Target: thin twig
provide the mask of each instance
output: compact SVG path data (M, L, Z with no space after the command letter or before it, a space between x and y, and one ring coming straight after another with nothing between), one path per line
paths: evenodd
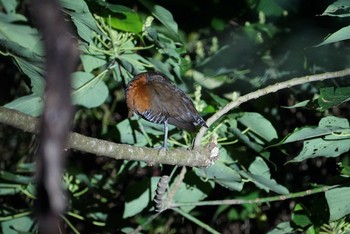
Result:
M179 203L173 203L171 207L173 208L177 207L188 206L201 206L232 205L253 204L258 204L277 201L283 201L289 199L302 197L311 195L324 192L335 188L341 186L339 185L334 185L332 186L327 186L311 189L304 191L292 193L285 195L281 195L263 198L249 199L251 200L241 199L220 200L206 201L197 202Z
M345 76L350 75L350 69L345 69L343 70L313 75L290 79L290 80L272 85L247 94L238 98L238 99L229 103L224 107L208 119L206 121L207 126L209 127L216 121L228 112L233 109L244 103L253 99L256 99L267 94L279 91L279 90L292 87L298 85L312 82L341 77ZM199 131L195 138L194 147L199 146L203 137L206 132L208 128L202 127Z

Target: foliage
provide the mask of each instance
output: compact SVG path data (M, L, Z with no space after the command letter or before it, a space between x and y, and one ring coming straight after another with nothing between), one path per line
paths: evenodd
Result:
M262 97L231 111L212 125L203 139L204 144L215 138L220 146L220 156L212 167L189 169L172 200L178 207L154 217L153 198L160 175L171 173L169 188L173 187L180 176L177 169L165 165L151 167L139 162L118 162L72 152L63 179L69 198L68 210L62 218L69 232L130 232L140 225L147 232L171 233L176 231L184 234L187 229L226 232L234 228L254 233L333 232L346 233L349 229L349 178L350 172L349 149L349 78L343 78L327 82L307 83L299 87ZM134 116L128 119L123 94L125 85L135 74L147 70L161 71L192 97L198 109L206 119L240 95L293 77L339 69L349 66L349 25L343 26L320 43L323 34L301 34L309 25L292 25L304 8L295 8L290 1L245 0L243 5L231 3L242 12L224 11L227 6L219 1L210 1L211 10L189 1L189 18L170 3L162 6L150 1L142 0L133 4L118 5L99 0L60 0L64 13L78 35L81 62L72 79L72 95L76 110L74 130L90 136L137 146L157 147L162 145L162 127ZM2 101L1 105L38 117L42 111L45 84L43 67L44 55L38 31L33 27L25 11L29 6L18 0L1 0L0 25L0 46L1 62L8 65L13 62L19 69L12 67L13 85L7 87L11 101ZM33 176L35 169L33 157L35 145L29 136L21 140L20 134L0 126L1 152L5 159L0 165L0 220L3 233L36 232L36 226L32 211L35 196ZM338 0L322 10L308 13L313 17L321 12L327 21L335 20L335 26L348 23L350 6L348 1ZM195 135L170 127L169 142L172 147L190 147ZM339 185L323 193L301 198L325 185ZM275 196L280 196L279 202L259 203L259 199ZM221 201L216 206L200 207L200 201ZM227 199L239 199L241 206L226 204ZM304 190L291 200L283 201L285 197ZM214 13L216 9L222 9L222 15ZM194 18L204 21L193 23ZM23 91L16 93L18 87Z

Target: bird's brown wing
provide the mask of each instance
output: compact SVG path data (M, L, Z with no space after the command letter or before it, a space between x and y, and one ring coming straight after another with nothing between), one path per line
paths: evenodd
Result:
M162 82L156 81L150 82L149 86L152 97L152 110L156 113L161 113L168 118L168 123L173 125L179 128L189 131L195 131L195 123L197 123L196 115L200 117L192 102L186 95L183 91L175 87L171 82L166 79L160 81Z

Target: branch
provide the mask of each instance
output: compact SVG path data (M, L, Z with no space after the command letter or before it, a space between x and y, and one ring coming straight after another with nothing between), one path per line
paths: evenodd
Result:
M208 127L209 127L216 121L228 112L233 109L244 103L253 99L256 99L262 96L266 95L270 93L276 92L282 89L289 88L302 84L307 83L329 79L341 77L345 76L350 75L350 69L345 69L343 70L313 75L296 78L294 78L284 82L274 84L259 90L252 92L240 97L236 100L229 103L227 105L217 112L206 121ZM203 127L199 131L195 138L194 147L198 147L202 139L208 128Z
M77 64L79 55L78 49L73 40L71 30L63 15L62 10L57 0L32 0L32 12L33 20L43 39L44 50L45 54L45 77L46 81L44 107L43 113L40 120L40 137L38 149L36 157L36 190L37 198L35 201L35 206L37 213L39 233L62 233L59 222L61 220L60 216L66 210L66 202L62 185L62 172L65 161L65 156L66 152L63 151L66 145L66 141L70 130L73 114L73 108L71 100L71 74L74 70Z
M139 147L123 144L119 144L86 136L73 132L69 135L67 148L93 154L97 156L104 156L113 158L117 160L132 160L143 161L150 165L157 164L165 164L196 167L207 167L213 164L213 163L218 156L218 149L216 144L212 142L205 147L199 147L193 150L180 149L162 150L153 148ZM27 115L20 112L3 107L0 107L0 122L31 133L38 134L38 119Z
M196 202L180 203L176 203L170 204L169 208L173 209L178 207L187 206L207 206L228 205L234 205L251 204L255 204L268 203L278 201L282 201L290 199L308 196L319 193L325 192L340 186L341 185L335 185L331 186L325 186L307 190L299 192L292 193L285 195L281 195L269 197L252 199L240 199L220 200L208 201Z

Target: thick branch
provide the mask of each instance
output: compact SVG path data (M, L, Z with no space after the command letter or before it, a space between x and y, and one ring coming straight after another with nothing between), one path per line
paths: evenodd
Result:
M274 84L259 90L252 92L240 97L236 100L229 103L224 107L208 119L207 118L206 122L209 127L216 121L228 112L233 109L246 102L274 92L276 92L282 89L288 88L302 84L329 79L347 76L350 75L350 69L345 69L343 70L313 75L296 78L294 78L284 82ZM202 139L208 128L202 127L199 131L197 135L194 143L194 147L198 147Z
M66 208L66 201L63 195L64 191L62 185L62 172L65 159L65 152L61 149L65 149L73 115L73 109L71 101L71 74L74 70L77 63L79 54L72 37L71 31L62 13L62 10L57 0L32 0L32 11L33 21L39 30L43 39L45 54L45 76L46 82L44 107L43 114L40 120L40 139L37 153L36 176L36 193L37 197L35 207L37 211L39 233L62 233L59 223L60 216Z
M94 154L98 156L107 156L119 160L121 159L143 161L151 165L154 164L162 164L179 165L195 167L205 167L209 166L214 162L218 155L218 149L216 144L212 143L205 147L199 147L194 150L178 149L165 150L143 147L136 147L128 145L115 143L85 136L77 133L70 133L68 144L68 148L88 153ZM0 122L23 130L27 132L36 133L38 132L38 119L29 116L20 112L2 107L0 107Z

